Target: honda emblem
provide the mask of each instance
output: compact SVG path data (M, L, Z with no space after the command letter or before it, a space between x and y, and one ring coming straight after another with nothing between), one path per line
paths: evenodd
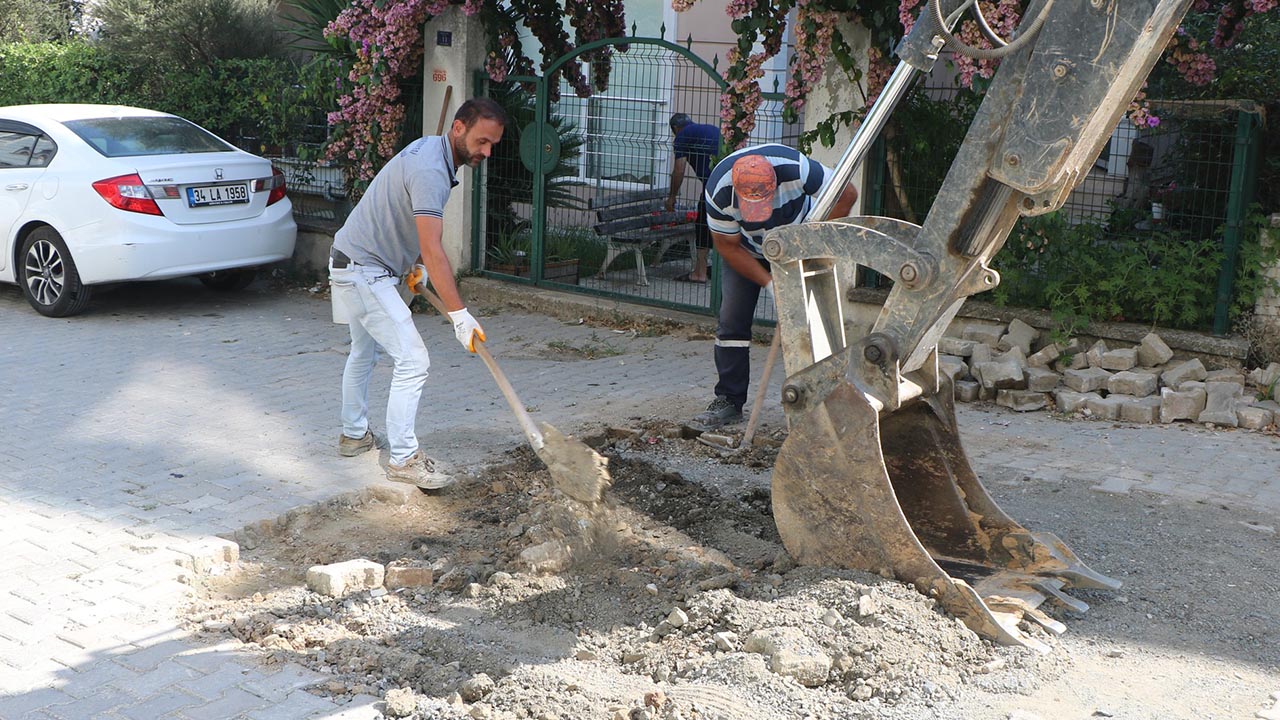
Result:
M222 168L215 168L215 180L222 180L224 174Z

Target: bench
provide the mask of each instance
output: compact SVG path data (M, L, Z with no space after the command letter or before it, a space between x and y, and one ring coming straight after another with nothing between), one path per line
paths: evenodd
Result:
M695 251L696 212L685 209L665 212L665 201L669 191L660 189L622 193L591 200L588 207L596 212L597 223L592 229L606 241L606 257L596 277L602 276L616 257L629 250L634 253L638 274L637 285L648 286L643 250L652 245L660 243L659 261L673 244L682 241L689 241L691 254Z

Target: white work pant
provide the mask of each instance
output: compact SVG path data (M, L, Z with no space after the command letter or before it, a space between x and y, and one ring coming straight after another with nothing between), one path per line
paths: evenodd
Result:
M398 291L399 279L376 267L357 265L353 263L344 268L329 268L334 302L349 322L351 349L343 372L341 421L343 434L352 438L362 438L368 429L368 388L373 369L382 349L394 360L386 417L386 427L392 463L403 464L418 448L415 424L420 397L428 374L429 356L421 336L413 322L411 313Z

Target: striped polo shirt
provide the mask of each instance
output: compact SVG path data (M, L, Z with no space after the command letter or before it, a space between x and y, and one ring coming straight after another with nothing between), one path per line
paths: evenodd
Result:
M711 231L731 236L740 234L743 247L756 257L763 257L761 243L767 231L785 225L803 222L811 208L813 199L834 174L831 169L791 148L780 144L766 144L740 150L725 157L713 169L706 183L707 222ZM762 223L744 222L736 205L731 175L734 162L743 155L759 155L768 159L773 166L778 182L771 217Z
M334 248L341 251L357 264L382 267L393 275L399 275L412 265L420 252L415 216L441 217L453 187L458 184L452 149L447 136L427 136L412 142L386 164L377 174L335 237Z

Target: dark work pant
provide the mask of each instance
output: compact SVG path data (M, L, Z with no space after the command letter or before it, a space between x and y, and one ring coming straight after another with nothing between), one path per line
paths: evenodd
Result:
M750 374L750 347L755 310L762 287L753 281L742 276L726 263L722 263L722 301L719 312L714 354L719 379L715 388L715 394L727 398L741 409L747 399ZM766 260L758 259L763 267L770 268Z

